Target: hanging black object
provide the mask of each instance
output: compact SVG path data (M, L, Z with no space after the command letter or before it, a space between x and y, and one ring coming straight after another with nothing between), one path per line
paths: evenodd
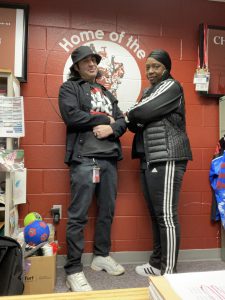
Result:
M0 237L0 296L19 295L23 294L24 287L23 276L23 254L22 249L19 243L15 240L9 237Z

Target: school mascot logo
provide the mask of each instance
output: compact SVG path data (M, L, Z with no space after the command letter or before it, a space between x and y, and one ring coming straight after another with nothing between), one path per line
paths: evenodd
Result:
M99 65L98 65L101 76L98 80L98 82L105 86L119 101L119 106L125 112L129 107L135 103L140 95L142 88L141 74L139 65L145 57L145 51L141 49L137 41L131 36L129 37L123 32L119 34L114 32L107 34L100 30L98 30L98 37L96 40L96 33L91 37L91 32L89 31L84 35L85 32L81 32L80 35L73 35L68 38L64 38L58 43L67 53L67 58L63 72L63 82L68 79L70 71L69 69L72 63L70 55L73 50L81 45L85 45L91 47L93 51L101 55L102 59ZM100 37L101 32L101 39Z

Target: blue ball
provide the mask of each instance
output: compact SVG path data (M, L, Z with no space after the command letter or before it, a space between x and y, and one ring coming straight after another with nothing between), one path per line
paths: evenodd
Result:
M37 220L33 222L24 227L24 238L26 243L32 246L35 246L39 244L48 240L50 232L49 227L46 222L45 222L41 220Z

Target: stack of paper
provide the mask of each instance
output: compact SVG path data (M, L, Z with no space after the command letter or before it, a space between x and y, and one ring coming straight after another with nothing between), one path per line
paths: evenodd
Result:
M225 300L225 270L223 271L197 272L188 273L172 274L168 274L161 276L156 277L152 276L149 277L149 292L151 300L216 300Z

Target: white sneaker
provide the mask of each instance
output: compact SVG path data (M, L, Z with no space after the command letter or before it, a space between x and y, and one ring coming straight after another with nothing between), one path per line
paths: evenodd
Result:
M144 264L140 266L137 266L135 269L136 273L143 276L151 276L149 275L160 276L161 274L161 270L156 268L152 266L148 263Z
M83 272L78 272L80 273L75 273L67 276L66 283L67 287L73 292L78 292L83 291L83 292L87 291L91 291L93 290L91 286L89 284Z
M108 274L113 275L120 275L124 273L125 271L124 267L115 261L112 257L108 256L107 257L99 256L95 256L92 262L91 267L93 270L98 271L105 270Z

